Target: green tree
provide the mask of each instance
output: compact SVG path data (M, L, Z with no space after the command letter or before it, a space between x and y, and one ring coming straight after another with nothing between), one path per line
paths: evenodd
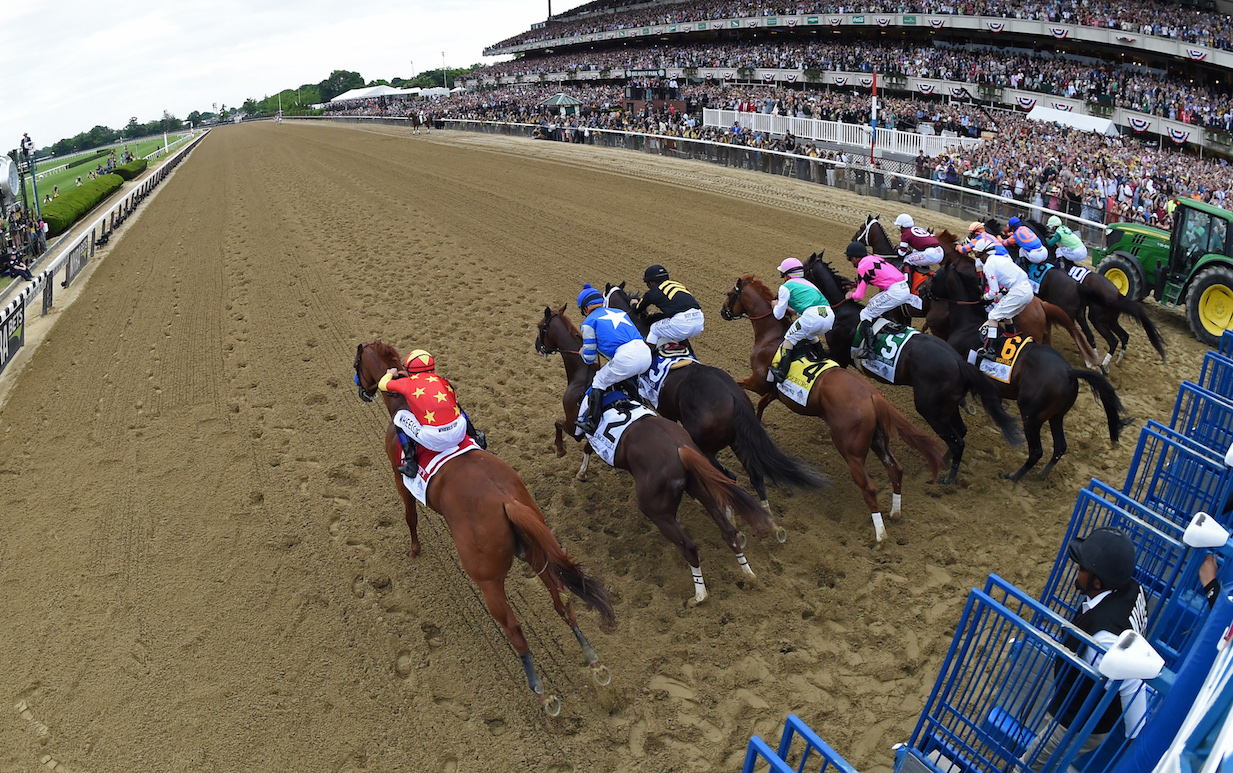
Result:
M249 98L242 103L241 110L245 113L251 115L257 114L259 109L255 99Z
M362 76L357 72L341 70L335 70L324 80L318 84L318 88L321 101L328 101L339 95L351 89L363 87L365 82Z
M186 120L191 124L195 126L201 124L203 116L200 112L195 110L189 113Z
M135 115L129 119L124 131L125 136L131 138L137 136L140 131L141 125Z

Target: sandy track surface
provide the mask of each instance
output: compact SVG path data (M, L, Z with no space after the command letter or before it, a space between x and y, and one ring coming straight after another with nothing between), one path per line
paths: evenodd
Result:
M647 263L663 262L702 299L709 315L700 354L740 377L748 371L749 322L721 322L717 306L739 272L767 274L787 254L841 250L871 201L792 181L616 151L438 132L430 136L288 122L221 128L196 150L114 247L17 380L0 416L0 579L6 625L0 644L0 770L106 771L611 770L666 771L736 769L750 733L773 734L787 712L796 711L862 770L888 770L893 742L906 740L937 672L969 588L993 571L1036 591L1044 581L1078 488L1094 475L1119 484L1137 434L1111 449L1098 405L1085 389L1067 422L1071 451L1048 481L1009 486L994 476L1021 463L982 415L973 419L961 484L943 493L926 483L920 459L896 443L907 472L903 518L890 523L886 549L874 552L868 514L831 448L824 425L772 407L765 420L774 439L836 478L830 493L770 497L790 540L749 546L758 581L747 583L701 507L687 500L680 519L698 541L713 598L700 609L684 607L692 587L684 562L633 506L629 476L607 468L577 483L578 449L557 460L549 443L565 379L560 361L533 355L534 323L545 305L571 302L582 281L636 280ZM460 568L448 532L436 514L421 516L424 555L413 561L381 441L387 414L356 399L350 371L356 343L374 338L431 349L497 453L522 474L565 547L590 565L618 596L618 629L604 635L588 611L579 620L616 677L609 688L592 687L575 644L537 581L517 567L507 582L541 673L565 704L559 719L545 719L526 687L517 660ZM1143 337L1112 376L1132 414L1165 416L1180 379L1195 374L1203 351L1175 316L1153 312L1172 344L1169 366L1152 359ZM909 392L886 388L893 402L917 423Z

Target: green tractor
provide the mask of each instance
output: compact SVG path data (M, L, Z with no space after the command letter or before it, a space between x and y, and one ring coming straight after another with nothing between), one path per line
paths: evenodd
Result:
M1093 250L1093 263L1098 271L1111 281L1122 294L1134 300L1141 300L1150 292L1157 301L1168 308L1184 308L1188 323L1197 340L1216 348L1224 331L1233 328L1233 256L1233 213L1198 201L1179 198L1174 214L1174 227L1172 233L1159 228L1133 223L1115 223L1107 234L1105 248Z

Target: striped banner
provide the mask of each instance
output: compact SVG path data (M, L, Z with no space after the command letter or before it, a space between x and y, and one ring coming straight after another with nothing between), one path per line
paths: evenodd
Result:
M1151 120L1132 116L1128 117L1128 122L1130 126L1135 132L1140 133L1147 131L1151 126Z
M798 19L794 17L787 20L787 25L790 27L795 27L798 23Z
M1207 52L1199 49L1187 48L1186 51L1188 57L1195 61L1204 61L1207 57Z
M892 20L890 17L876 17L876 21L879 27L885 27L889 26Z
M1073 112L1073 106L1063 102L1052 101L1051 104L1054 109L1066 112Z
M829 17L828 21L831 26L836 27L840 26L843 22L843 17Z
M755 28L759 26L759 20L755 19L750 19L748 22L748 27Z
M963 87L956 87L952 86L950 89L951 96L957 98L970 98L971 96L967 89Z
M1051 34L1058 39L1066 39L1069 34L1069 29L1062 27L1049 27Z
M763 78L764 82L769 83L773 83L775 80L775 72L763 73Z
M1190 136L1191 132L1183 129L1169 128L1169 135L1172 141L1179 145L1187 142Z
M930 26L934 29L941 29L945 27L946 23L946 19L935 19L931 18L929 21Z
M842 86L846 85L848 80L846 76L835 76L834 80L836 84Z
M860 77L860 86L867 88L871 88L873 81L873 77Z
M1023 96L1016 96L1016 103L1021 109L1029 111L1036 106L1037 99Z
M934 93L936 87L932 84L922 83L918 83L918 88L922 94L930 95Z
M734 72L729 71L723 73L723 79L727 81L733 80L735 76Z
M1131 36L1119 35L1115 37L1116 41L1128 44L1136 42L1137 38Z
M792 83L797 82L798 78L798 74L794 73L790 73L786 75L787 82Z
M1004 31L1005 27L1005 23L1001 22L995 22L989 21L987 25L990 31L994 33L1000 33Z

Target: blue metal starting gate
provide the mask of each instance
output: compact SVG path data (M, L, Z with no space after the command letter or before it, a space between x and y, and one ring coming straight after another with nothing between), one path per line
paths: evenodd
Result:
M1180 386L1170 425L1174 429L1187 437L1200 443L1222 458L1233 444L1233 402L1209 390L1186 380Z
M1226 330L1222 335L1219 347L1219 353L1223 355L1233 357L1233 330Z
M1233 470L1225 465L1223 454L1218 455L1200 443L1154 421L1149 421L1141 433L1122 492L1182 527L1189 523L1194 514L1200 511L1206 512L1226 528L1230 521L1230 501L1233 496Z
M769 764L771 773L802 773L806 771L821 773L856 773L855 769L827 744L806 724L795 713L787 717L778 750L773 750L758 736L753 737L748 748L742 773L752 773L759 760ZM792 748L794 739L799 736L804 742L800 762L795 768L787 762L795 753Z
M1233 358L1213 352L1209 352L1205 355L1198 383L1201 386L1227 399L1233 399Z

